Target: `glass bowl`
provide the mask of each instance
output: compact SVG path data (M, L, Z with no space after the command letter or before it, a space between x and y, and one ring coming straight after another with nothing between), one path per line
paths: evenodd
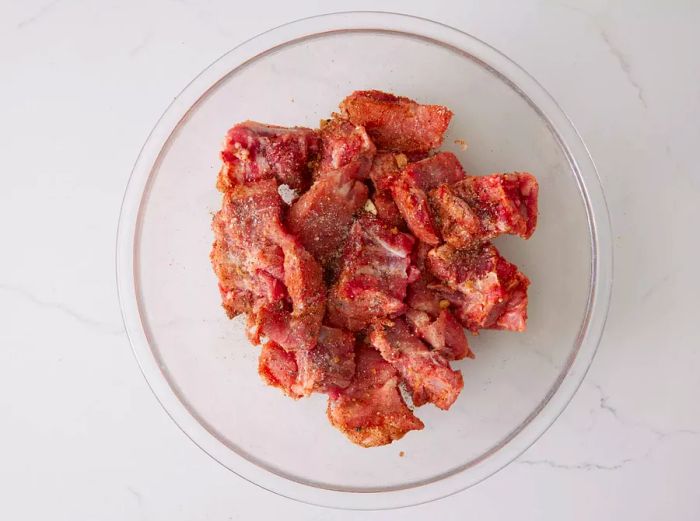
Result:
M585 376L604 327L612 280L609 218L594 164L571 122L544 89L520 67L486 44L455 29L428 20L388 13L352 12L306 18L263 33L228 52L193 80L162 115L142 149L126 191L119 223L117 251L118 288L124 321L136 358L155 395L173 420L197 445L239 476L278 494L313 504L350 509L394 508L433 500L472 486L509 463L538 438L560 414ZM317 395L295 402L262 383L257 374L257 351L245 338L242 321L225 318L208 256L212 241L211 215L221 204L214 186L219 164L218 152L227 128L246 118L282 125L317 126L351 90L375 88L450 107L455 114L442 148L456 152L468 173L479 174L517 170L534 172L540 182L540 218L537 231L529 242L513 237L497 239L499 249L531 278L528 330L521 334L488 330L470 340L477 358L457 363L466 383L459 399L447 413L426 405L416 411L427 427L383 448L364 449L351 444L325 417L325 396ZM464 151L454 140L465 140L469 147Z

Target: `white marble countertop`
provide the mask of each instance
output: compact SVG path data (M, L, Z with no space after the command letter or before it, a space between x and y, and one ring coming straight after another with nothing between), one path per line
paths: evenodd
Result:
M449 23L494 45L532 73L562 105L578 127L597 164L612 214L616 261L614 294L606 332L586 381L559 421L519 460L475 488L434 503L396 512L350 513L312 507L277 497L238 478L193 445L172 423L153 397L135 362L122 327L116 295L114 268L115 231L122 194L139 148L161 112L188 81L221 53L263 30L295 18L329 11L378 8L371 1L267 2L262 17L257 8L224 1L167 0L114 2L42 0L0 3L0 142L3 188L0 193L3 249L0 258L0 432L0 518L16 520L187 520L272 519L281 511L286 520L411 519L694 520L700 519L700 404L700 343L696 329L700 288L697 275L700 176L695 159L700 138L699 3L691 0L670 2L604 1L382 2L381 9L407 12Z

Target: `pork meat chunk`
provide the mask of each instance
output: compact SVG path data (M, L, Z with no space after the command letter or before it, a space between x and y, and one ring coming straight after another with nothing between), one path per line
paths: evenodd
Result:
M281 220L283 202L278 194L276 180L269 179L237 185L224 194L222 208L213 219L215 239L211 254L212 265L217 275L224 308L230 317L248 312L248 335L256 344L262 334L287 349L303 349L314 347L325 311L325 291L321 267L297 239L286 231Z
M376 321L373 325L370 332L370 340L373 346L381 353L382 357L397 370L411 392L414 405L419 406L429 402L444 410L449 409L457 398L463 387L463 381L461 373L450 368L448 361L437 350L432 350L411 332L410 328L402 318L397 318L392 320Z
M353 334L345 330L329 327L322 325L316 346L312 350L296 352L296 359L298 370L297 383L298 391L305 395L315 392L326 393L334 395L349 386L355 372L355 339Z
M263 307L279 302L287 296L284 280L284 254L281 247L268 234L268 226L279 227L282 208L282 202L277 192L277 185L273 179L235 186L224 195L221 210L215 214L212 224L215 239L210 256L213 268L219 280L219 285L223 306L228 316L232 317L242 313L258 313Z
M365 128L378 149L414 154L425 153L440 146L445 132L452 117L452 112L444 106L419 104L409 98L401 97L375 90L355 91L340 103L341 112L352 122Z
M432 245L437 245L440 241L440 235L434 223L434 219L429 203L427 192L441 185L452 183L464 178L464 172L454 153L442 152L421 161L409 164L392 184L391 188L394 200L409 229L422 241Z
M538 214L538 184L533 175L526 173L514 173L512 174L495 174L484 176L470 176L449 186L442 186L431 193L431 201L441 221L442 232L446 241L458 248L468 247L478 240L483 241L492 239L503 234L519 235L527 240L535 230Z
M352 227L342 259L342 266L338 279L329 293L328 318L331 324L354 331L363 330L374 318L399 315L405 311L404 301L407 285L418 277L418 272L411 264L411 252L414 242L413 237L392 228L381 220L365 213Z
M441 309L436 317L431 316L428 312L411 308L406 311L406 319L415 333L447 361L460 360L466 357L474 358L474 355L470 349L464 329L449 309Z
M323 124L320 133L321 141L319 162L315 177L319 177L326 173L341 169L345 170L350 177L357 179L366 179L371 168L376 149L364 128L338 116L334 117Z
M321 264L328 271L337 273L338 261L354 219L354 215L365 205L368 197L368 190L365 184L348 175L347 171L340 169L323 175L313 184L311 188L292 204L287 217L287 221L290 231L298 237L304 246Z
M277 178L280 183L285 184L296 190L303 190L307 188L310 180L310 166L316 159L318 153L320 140L317 131L301 127L289 128L263 124L251 121L245 121L228 130L221 155L223 163L217 182L217 188L223 193L238 184L272 178Z
M315 392L335 395L343 389L349 386L355 373L355 338L350 332L324 326L320 330L317 345L312 349L289 352L273 341L269 341L263 345L259 358L258 372L263 380L270 385L279 388L287 395L296 399Z
M365 447L370 447L388 444L403 437L409 431L423 429L424 425L411 411L403 400L398 388L399 378L396 370L373 348L365 345L358 348L356 355L356 372L350 385L340 392L329 397L327 415L331 424L345 434L352 442Z
M427 267L439 283L433 283L428 286L437 295L448 302L452 311L464 326L474 332L483 328L525 331L527 316L527 291L530 281L515 265L506 261L492 244L484 243L473 249L458 250L447 244L441 246L430 251L427 260Z

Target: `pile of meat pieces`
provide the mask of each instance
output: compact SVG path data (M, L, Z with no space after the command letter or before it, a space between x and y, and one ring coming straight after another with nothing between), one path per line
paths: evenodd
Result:
M223 194L222 208L213 219L215 241L210 255L227 316L247 315L247 335L255 345L263 342L258 369L262 378L294 399L316 392L329 395L327 418L353 442L366 447L387 444L424 425L402 399L401 385L411 397L414 407L429 403L448 410L463 388L462 374L451 367L450 362L472 356L464 329L476 333L483 328L523 331L526 323L528 278L501 256L490 240L504 233L529 238L536 225L538 184L532 175L524 173L467 176L453 153L437 152L453 113L438 105L421 105L409 99L377 91L356 91L344 100L330 120L321 121L321 129L285 128L247 121L233 127L226 136L217 186ZM282 200L283 193L294 194L290 201Z

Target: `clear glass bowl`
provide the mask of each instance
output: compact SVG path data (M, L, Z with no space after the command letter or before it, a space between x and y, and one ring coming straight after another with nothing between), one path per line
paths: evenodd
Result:
M302 19L259 35L221 57L187 86L162 116L143 147L126 190L118 231L117 264L119 294L125 325L140 367L163 407L185 433L214 459L249 481L282 495L314 504L351 509L391 508L434 500L473 485L509 463L538 438L560 414L580 384L593 357L604 325L611 288L612 255L608 214L595 167L576 130L556 103L531 76L495 49L458 30L427 20L387 13L354 12ZM219 165L218 151L227 128L246 118L275 124L317 126L351 90L375 88L450 107L455 114L443 147L458 154L468 172L475 174L519 170L533 171L540 183L540 222L533 239L526 241L511 237L497 240L499 248L531 278L528 331L521 334L487 331L471 340L477 358L457 363L466 383L458 402L446 413L427 405L416 412L427 427L387 447L364 449L353 445L325 420L325 396L318 395L295 402L262 383L257 374L257 349L246 341L241 320L228 321L223 313L208 256L212 240L211 215L221 203L214 185ZM465 152L454 143L463 138L469 145Z

